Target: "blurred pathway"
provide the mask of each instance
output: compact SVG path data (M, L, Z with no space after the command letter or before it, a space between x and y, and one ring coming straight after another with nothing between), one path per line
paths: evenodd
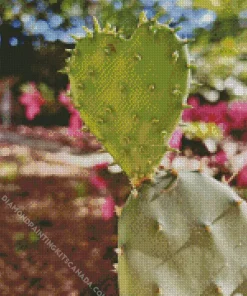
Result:
M7 143L11 145L25 146L34 149L45 161L71 165L78 166L84 168L88 168L93 166L97 164L108 162L109 164L113 162L113 158L111 157L109 153L104 152L100 152L84 153L76 154L76 149L69 146L65 146L61 143L52 141L51 140L41 139L19 134L15 132L9 131L0 131L0 143Z

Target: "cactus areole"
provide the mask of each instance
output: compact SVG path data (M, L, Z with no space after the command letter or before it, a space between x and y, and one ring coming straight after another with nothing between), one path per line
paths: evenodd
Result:
M199 172L187 172L178 175L168 171L154 171L168 147L167 143L178 121L187 96L190 70L185 42L177 37L174 30L167 25L159 24L156 19L147 20L145 14L141 14L139 24L131 39L126 39L108 25L102 30L95 19L95 32L88 32L86 37L78 40L66 67L71 85L72 98L84 121L130 178L134 188L119 219L118 265L120 296L212 296L217 295L234 296L247 295L247 204L227 186Z
M98 138L104 146L131 179L137 180L144 177L149 177L154 167L158 165L167 148L167 143L180 116L184 101L187 95L189 79L189 66L185 41L179 39L171 28L167 25L161 25L155 20L148 21L141 13L139 25L130 39L123 38L120 32L116 32L108 26L102 30L95 19L95 32L88 32L87 36L77 41L76 46L66 68L68 72L71 85L71 93L74 101L85 123Z

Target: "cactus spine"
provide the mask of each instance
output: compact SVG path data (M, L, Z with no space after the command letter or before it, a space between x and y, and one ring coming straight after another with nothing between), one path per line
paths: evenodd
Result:
M79 40L66 67L71 85L72 97L84 121L130 178L135 188L132 192L119 220L119 245L117 251L119 258L119 283L121 296L186 296L247 295L247 270L246 265L247 241L246 237L247 223L247 205L233 191L226 186L198 172L181 173L177 176L174 172L156 171L156 176L152 169L158 165L167 147L167 142L179 118L188 90L189 73L190 69L185 42L177 38L174 31L167 26L159 24L156 19L147 21L145 14L141 14L139 25L131 38L127 40L108 25L102 30L95 19L95 32L87 31L87 37Z

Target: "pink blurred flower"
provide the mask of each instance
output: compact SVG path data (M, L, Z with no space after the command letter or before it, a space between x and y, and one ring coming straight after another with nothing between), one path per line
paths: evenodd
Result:
M35 103L34 103L30 105L27 105L26 108L26 118L29 120L33 120L37 114L38 115L40 112L40 105Z
M199 116L197 112L197 110L200 104L199 98L193 96L189 98L188 97L187 104L192 106L194 108L184 110L182 114L182 117L183 121L197 121L199 120Z
M82 135L81 129L82 127L82 118L81 120L80 114L76 109L71 115L69 121L69 125L68 132L70 136L81 137Z
M108 168L109 163L107 162L103 162L105 163L100 163L95 165L94 167L93 165L93 169L97 171L103 170Z
M227 103L222 101L215 104L214 105L210 104L200 105L199 99L195 97L192 97L188 99L188 104L192 106L193 106L193 108L184 110L182 116L183 121L200 121L208 123L214 123L216 124L223 130L224 134L228 134L230 130L229 122L228 107Z
M41 107L45 102L45 100L42 96L41 94L36 87L36 85L34 82L30 82L32 83L29 83L29 91L27 92L23 92L23 93L19 98L19 102L23 105L25 106L25 114L28 120L32 120L34 119L36 115L40 113Z
M247 103L238 101L239 102L234 102L229 105L228 114L231 121L231 129L244 129L247 125Z
M172 148L176 149L180 149L182 144L182 139L183 135L182 131L178 128L179 129L176 129L172 135L170 140L169 141L169 146Z
M228 160L226 153L224 151L220 151L216 153L212 158L213 158L213 162L219 165L224 165Z
M110 196L109 196L105 198L105 201L102 207L102 216L104 220L108 220L112 218L114 216L115 208L115 203L114 199Z
M67 94L70 90L70 85L68 84L66 88L66 91L62 91L59 93L58 100L67 108L70 113L72 113L76 110L73 104L73 103L70 98Z
M66 92L70 90L70 86L68 83L66 90L66 91L61 91L58 98L61 103L66 107L68 111L71 115L70 116L68 132L70 136L79 137L83 136L82 135L81 129L83 125L82 118L81 120L80 114L76 108L74 107L73 103L70 98L70 97L67 96Z
M60 92L60 93L58 97L58 100L64 105L67 107L67 106L71 105L71 102L69 97L67 96L65 91L64 91Z
M92 184L96 189L101 190L106 190L107 186L107 183L102 177L98 176L92 176L90 179L91 186Z
M247 165L242 168L242 169L239 173L237 177L237 186L243 187L247 187Z
M200 119L204 122L213 122L217 124L224 123L228 122L227 121L227 115L228 107L226 102L218 102L217 104L213 105L206 105L200 106L198 111L200 115Z

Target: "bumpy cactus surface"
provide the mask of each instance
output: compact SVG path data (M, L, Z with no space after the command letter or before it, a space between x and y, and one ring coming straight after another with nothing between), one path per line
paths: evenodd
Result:
M117 162L133 181L146 177L132 192L120 218L119 225L119 283L121 296L186 296L247 295L247 204L227 186L198 172L181 173L176 177L173 172L159 172L156 176L152 176L153 168L158 165L166 149L167 142L179 118L188 89L189 68L185 42L177 38L173 29L166 25L161 25L155 20L148 21L142 13L139 25L132 37L127 40L108 26L102 30L95 20L95 32L88 32L88 36L78 41L66 68L69 75L73 99L85 122L90 129L99 139Z
M162 172L151 182L141 185L138 196L132 194L123 211L119 222L119 280L121 296L152 296L156 295L181 296L247 295L247 204L232 190L228 186L198 172L181 173L177 178L167 172L164 176Z
M159 24L155 19L148 21L142 13L139 25L132 37L128 39L123 38L120 32L116 32L108 26L102 30L95 19L95 32L88 32L87 37L77 41L75 49L66 68L68 72L71 85L72 97L86 124L102 143L108 151L131 179L137 179L149 176L152 172L154 166L158 165L167 148L166 144L179 118L188 89L189 71L190 66L187 60L186 42L177 37L174 30L167 25Z

